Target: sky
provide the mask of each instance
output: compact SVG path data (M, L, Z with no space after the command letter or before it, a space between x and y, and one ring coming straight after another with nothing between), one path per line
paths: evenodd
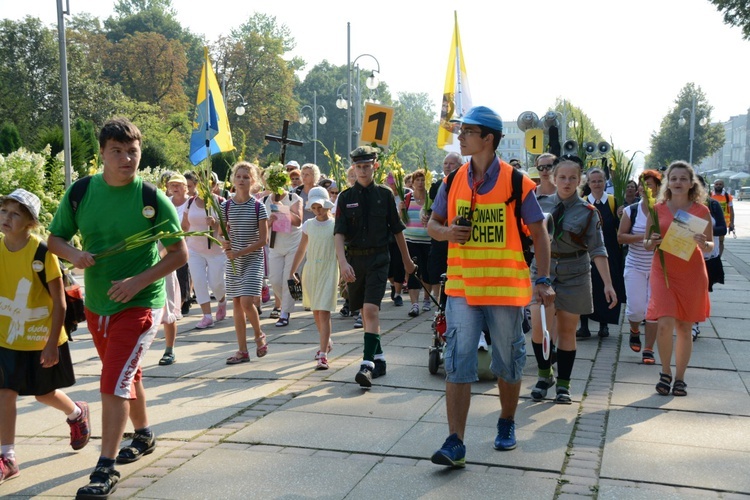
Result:
M743 41L740 29L723 24L722 15L708 0L574 0L563 2L551 0L483 1L462 2L436 0L353 2L328 0L259 2L172 0L180 24L212 41L248 19L255 11L270 15L290 28L297 45L292 53L308 63L299 76L324 59L339 66L347 63L347 22L351 27L351 60L362 54L373 54L380 64L380 76L395 97L398 92L427 92L438 111L445 79L456 7L470 91L474 105L485 105L499 113L504 120L514 120L527 109L541 115L551 108L558 97L570 100L591 118L603 136L621 150L649 152L650 135L659 129L662 118L674 107L678 94L687 82L694 82L706 93L714 122L747 113L750 103L747 84L750 41ZM57 21L57 0L0 0L0 16L16 20L30 14L53 26ZM113 0L67 0L72 15L87 12L103 20L113 13ZM362 69L375 69L375 62L368 56L358 59Z

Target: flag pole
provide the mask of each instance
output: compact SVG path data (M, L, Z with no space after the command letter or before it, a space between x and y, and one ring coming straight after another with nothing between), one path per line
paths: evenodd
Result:
M456 77L457 81L456 88L457 90L456 95L456 99L458 118L463 116L462 94L461 63L460 42L458 29L457 16L457 11L454 10L454 37L456 44L454 48L456 56L455 58L456 62Z
M205 132L206 136L205 140L207 165L205 174L207 175L207 181L210 181L211 163L210 140L210 110L209 87L209 63L208 48L204 46L204 72L205 94L205 104L206 108L205 113Z

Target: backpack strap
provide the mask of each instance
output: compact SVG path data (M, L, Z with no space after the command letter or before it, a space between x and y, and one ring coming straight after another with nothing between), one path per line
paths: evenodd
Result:
M154 210L154 216L150 219L152 226L155 225L156 221L158 217L158 203L157 194L158 188L154 185L148 182L144 181L142 183L142 201L144 207L151 206Z
M41 270L36 272L42 284L48 293L50 293L49 286L46 280L46 268L45 264L46 256L48 249L46 243L40 240L37 248L34 255L34 261L39 261L43 263Z
M404 200L406 211L409 208L412 196L412 192L405 193Z
M446 195L449 193L451 185L456 174L459 169L455 170L449 174L446 180L446 190L445 188Z
M68 195L68 198L74 217L82 200L86 192L91 181L92 176L86 176L74 182Z
M631 223L631 228L630 232L632 235L633 227L634 227L637 216L637 212L639 207L639 203L635 203L629 206L629 216Z
M74 217L82 200L86 193L91 181L92 176L86 176L76 181L72 186L68 195L68 198ZM149 206L154 209L154 215L151 219L151 224L155 225L158 215L158 207L157 192L158 188L149 182L143 181L142 186L142 199L144 207Z
M192 204L196 197L197 196L192 196L194 197L189 198L187 206L187 210L189 210Z

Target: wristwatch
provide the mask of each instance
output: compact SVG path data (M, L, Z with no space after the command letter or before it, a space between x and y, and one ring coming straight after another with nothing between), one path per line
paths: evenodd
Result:
M539 285L542 284L547 286L551 286L553 284L552 283L549 277L546 276L542 277L536 278L535 285Z

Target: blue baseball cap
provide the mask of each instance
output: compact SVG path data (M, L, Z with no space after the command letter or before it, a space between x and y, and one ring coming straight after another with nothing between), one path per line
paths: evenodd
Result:
M454 123L462 123L472 125L477 125L484 126L490 129L502 132L503 127L501 117L491 109L484 106L472 107L464 116L450 120Z

